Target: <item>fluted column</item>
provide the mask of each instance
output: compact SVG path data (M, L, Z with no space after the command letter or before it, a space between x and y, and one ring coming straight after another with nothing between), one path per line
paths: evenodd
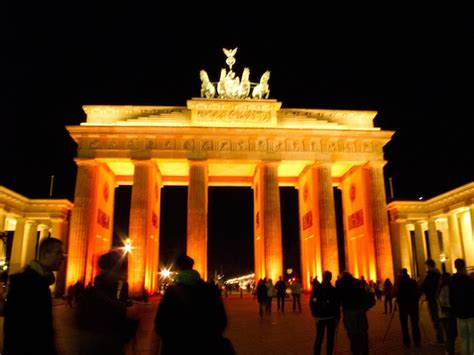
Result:
M402 239L405 233L405 227L401 222L393 221L390 224L391 239L392 253L394 272L397 273L403 268L402 257L402 249L404 246L402 243Z
M421 277L425 276L426 272L426 268L425 263L427 257L425 253L424 232L423 226L425 221L415 223L415 243L416 251L417 273L417 277Z
M278 168L279 162L263 162L259 168L261 176L261 212L262 234L264 241L265 274L275 282L279 276L283 276L282 234L281 229L280 197L278 181Z
M5 228L5 226L6 214L4 210L0 209L0 232L3 232Z
M89 235L93 230L96 199L98 171L98 163L93 160L76 160L78 167L74 203L71 219L67 261L67 285L71 285L78 281L85 282L85 277L86 263L87 243L89 239Z
M453 264L457 258L463 258L464 260L464 255L462 246L460 230L459 229L458 216L456 212L450 211L448 215L448 219L449 237L450 245L451 263Z
M371 216L373 227L374 244L376 257L377 278L382 279L389 278L394 279L392 254L388 222L385 190L383 170L384 162L374 162L367 165L368 172L369 196Z
M401 232L401 237L400 241L401 245L401 254L402 268L406 268L409 274L413 276L415 271L413 268L415 251L412 250L411 243L411 235L410 231L414 229L414 225L404 223ZM396 274L401 270L395 270Z
M149 199L151 194L152 172L152 162L148 160L140 161L134 161L135 167L133 184L131 202L129 231L129 235L132 245L132 253L128 255L129 267L128 279L131 295L136 296L143 294L145 280L146 250L146 242L148 233Z
M438 231L436 227L436 223L434 219L429 219L428 222L428 233L430 252L431 258L438 264L440 264L440 249L438 237Z
M26 220L24 230L24 241L23 245L24 251L24 255L23 266L29 263L33 260L38 258L38 250L40 241L41 231L38 237L38 225L37 221L33 220Z
M43 240L49 237L50 233L50 228L48 225L44 224L39 224L37 228L39 232L38 245L38 247L36 251L36 258L40 257L39 256L38 253L39 249L39 245L41 244Z
M206 161L191 161L189 163L189 178L188 195L187 218L187 253L195 262L194 267L201 275L203 279L207 280L207 266L208 220L208 169Z
M6 239L2 239L1 241L0 239L0 261L4 261L6 258L7 249L6 246ZM0 208L0 233L4 232L5 226L6 214L4 210ZM5 240L5 243L2 241Z
M24 254L23 256L25 240L24 235L25 223L24 219L16 218L16 225L14 233L13 242L10 260L10 265L9 274L11 275L20 272L22 268L24 261Z
M316 166L318 180L317 187L318 193L317 191L319 210L320 232L322 267L323 271L328 270L335 274L339 273L338 249L334 199L334 195L332 185L331 163L321 163Z

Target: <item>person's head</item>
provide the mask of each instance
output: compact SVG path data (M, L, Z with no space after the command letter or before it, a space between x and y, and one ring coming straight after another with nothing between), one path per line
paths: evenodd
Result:
M41 266L45 269L51 271L58 271L62 265L65 258L64 253L63 244L61 240L54 238L50 237L43 240L39 247L39 256L38 261Z
M403 268L401 271L401 276L405 277L409 277L408 272L406 268Z
M322 276L323 282L330 282L332 279L332 273L329 271L324 271Z
M454 261L454 265L456 269L459 273L467 271L466 270L466 265L464 259L459 258Z
M428 270L430 270L434 269L436 265L434 260L432 259L427 259L425 263L426 267L427 265Z
M103 271L110 271L114 270L118 271L120 268L120 261L121 257L120 256L117 252L111 251L107 253L100 256L98 260L98 264L99 268Z
M175 264L178 270L192 270L194 264L194 260L190 257L184 254L183 254L177 257Z

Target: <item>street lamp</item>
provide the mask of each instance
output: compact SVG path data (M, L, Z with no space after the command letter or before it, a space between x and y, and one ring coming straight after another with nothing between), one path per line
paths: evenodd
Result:
M445 253L440 253L440 260L443 274L445 271L446 273L446 266L445 264L448 259L448 258Z

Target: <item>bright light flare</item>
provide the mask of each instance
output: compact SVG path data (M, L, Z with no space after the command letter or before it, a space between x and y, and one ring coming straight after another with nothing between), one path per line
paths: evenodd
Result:
M160 271L160 275L164 278L169 278L171 274L171 273L170 269L163 269Z
M126 253L130 253L132 250L132 243L130 239L131 238L127 238L124 243L124 247L123 248L125 252Z

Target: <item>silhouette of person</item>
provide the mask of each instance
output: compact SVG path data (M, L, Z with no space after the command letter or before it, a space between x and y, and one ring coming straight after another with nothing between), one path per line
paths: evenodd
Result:
M425 277L420 288L425 295L426 301L427 301L430 315L436 335L436 344L444 344L444 338L442 324L439 318L439 308L438 303L436 298L436 294L439 284L439 280L441 275L439 270L436 267L435 261L431 259L427 259L425 263L428 269Z
M352 353L355 354L368 354L368 322L366 313L367 309L367 304L368 294L365 281L356 279L349 272L343 272L341 276L336 282L336 287L342 308L343 319L343 323L349 339Z
M4 330L4 354L57 354L55 346L52 313L52 298L49 286L55 282L53 271L58 271L64 260L63 243L57 238L47 238L42 241L39 247L39 257L28 265L23 272L11 275L5 311Z
M457 271L452 277L449 289L449 300L452 312L457 319L462 348L462 354L474 354L474 281L467 273L466 268L466 264L464 259L459 258L454 261L454 265Z
M404 346L409 349L410 345L410 338L408 330L408 317L410 317L412 329L413 340L416 347L420 346L419 310L419 306L418 304L420 292L419 291L417 282L415 280L411 279L407 272L407 269L403 268L397 282L395 285L394 293L399 310L399 315L402 332Z
M383 290L382 292L384 296L384 314L387 314L387 309L389 309L389 314L393 313L392 312L393 306L393 285L389 278L387 278L384 282L383 286Z
M81 354L112 354L117 355L124 354L125 345L134 338L138 325L138 320L132 318L127 315L127 307L130 305L128 291L128 287L123 260L123 256L117 252L112 251L100 256L98 262L100 272L94 279L94 285L89 288L82 297L81 303L78 310L80 316L88 318L82 324L85 331L82 335L84 336L81 342ZM87 314L83 313L87 310Z
M301 300L302 286L300 281L297 277L293 284L292 282L290 287L293 301L293 312L295 312L297 308L300 313L301 311Z
M174 283L167 288L158 308L155 319L155 330L161 338L161 355L190 354L198 353L209 354L236 354L229 340L223 337L223 333L227 324L227 318L220 291L215 285L202 280L198 272L192 269L195 260L186 255L182 255L177 258L175 264L179 270Z
M265 280L261 278L258 282L256 290L257 301L259 305L259 317L263 317L265 306L266 308L267 294L267 288L265 284Z
M325 332L327 328L326 351L329 355L333 353L336 326L340 318L340 308L339 297L335 287L331 285L332 273L328 271L324 271L323 275L323 279L321 284L313 288L310 298L310 307L313 316L316 320L316 336L314 344L314 355L320 355Z
M286 290L287 286L285 282L282 278L281 275L278 280L275 284L276 293L277 301L277 310L283 312L284 312L285 301L286 295Z

